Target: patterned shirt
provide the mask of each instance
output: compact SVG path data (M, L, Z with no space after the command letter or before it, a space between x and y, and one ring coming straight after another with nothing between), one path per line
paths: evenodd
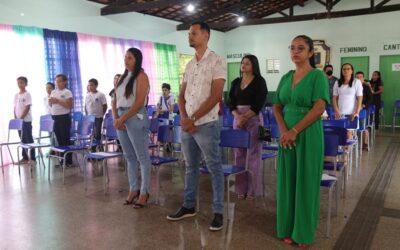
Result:
M221 79L226 80L226 75L227 73L225 60L214 52L207 49L202 58L198 61L195 55L187 65L185 71L183 82L186 82L185 100L186 102L185 108L189 117L193 115L207 99L211 96L212 82L214 80ZM219 105L218 102L207 114L195 121L195 126L218 120L218 115Z

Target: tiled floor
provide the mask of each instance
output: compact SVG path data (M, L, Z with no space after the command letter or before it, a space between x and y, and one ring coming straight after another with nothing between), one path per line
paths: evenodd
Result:
M284 245L275 235L276 206L275 201L275 173L273 164L265 163L265 183L266 197L252 201L237 201L232 193L232 202L228 208L235 212L233 218L228 222L225 214L225 228L219 232L209 232L208 227L211 217L211 184L208 176L200 176L200 212L196 217L177 222L170 222L165 219L166 215L174 211L181 205L183 185L183 166L164 167L161 176L161 205L154 204L155 184L155 174L152 174L152 193L149 206L138 211L129 206L122 205L127 193L127 180L121 164L118 160L109 160L110 187L107 194L103 194L103 180L101 176L94 176L95 172L90 170L88 192L83 190L83 176L78 167L66 169L66 185L62 184L61 170L52 168L51 182L47 180L47 173L42 166L35 167L32 178L26 165L19 176L17 166L7 166L3 175L0 175L0 249L182 249L290 249L294 247ZM352 213L355 208L362 210L362 196L372 176L378 176L383 159L390 148L399 146L400 137L381 131L371 152L363 152L360 168L354 169L348 180L347 193L345 198L340 199L338 213L332 219L332 238L325 238L327 206L327 192L323 189L321 201L321 217L316 242L312 245L312 249L340 249L348 244L348 240L365 240L361 234L360 239L346 237L350 232L346 223L353 220ZM372 228L367 248L378 249L398 249L396 242L400 233L400 196L398 192L400 185L400 155L395 157L393 170L380 176L389 176L386 189L374 189L383 199L379 205L381 213L375 225L370 225L367 219L361 227ZM358 249L357 244L352 249Z

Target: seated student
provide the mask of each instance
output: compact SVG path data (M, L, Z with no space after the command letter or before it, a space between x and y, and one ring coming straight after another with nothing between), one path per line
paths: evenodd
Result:
M356 79L360 80L362 84L363 90L362 108L368 108L368 106L372 105L372 91L370 83L364 79L364 73L360 71L359 70L356 74ZM364 130L363 133L363 144L362 146L363 150L369 151L369 145L368 147L369 141L369 132L368 130Z
M157 110L155 116L156 117L165 118L170 119L169 114L173 113L173 109L175 102L173 95L170 92L171 88L170 84L166 83L162 83L162 97L161 95L159 101L157 104Z
M19 87L19 93L16 94L14 100L14 117L17 119L23 119L22 135L20 131L19 133L22 143L33 143L32 130L32 116L31 111L32 99L30 93L26 91L26 87L28 83L28 78L21 76L17 78L18 89ZM29 159L27 153L24 149L22 152L22 157L20 163L27 163ZM35 163L35 150L30 150L30 159Z
M103 118L104 115L107 110L107 101L104 93L97 91L98 83L99 82L95 79L93 78L88 81L88 92L85 99L85 111L86 115L91 115L95 116L94 139L97 140L101 140L101 132L102 128ZM91 150L94 151L94 148Z

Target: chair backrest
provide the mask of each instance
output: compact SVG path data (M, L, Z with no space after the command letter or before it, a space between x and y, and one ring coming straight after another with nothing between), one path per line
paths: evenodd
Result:
M158 142L162 143L166 143L171 142L170 138L170 131L171 133L170 126L168 125L160 125L158 128L157 138Z
M8 131L8 135L7 142L10 142L10 131L13 130L17 130L22 132L23 122L23 120L21 119L11 119L9 122ZM22 133L21 136L22 138Z
M278 125L275 123L271 123L270 126L271 134L271 138L275 138L276 139L280 137L280 133Z
M53 131L54 124L54 120L50 119L42 119L44 120L40 120L40 131L38 132L45 132L52 133Z
M52 119L52 116L49 114L44 115L40 116L40 121L45 120Z
M173 107L173 113L178 113L179 111L179 107L178 103L175 103Z
M91 145L93 141L93 134L94 122L87 120L82 120L78 122L78 127L76 135L77 136L77 140L76 140L78 144L86 144L87 142Z
M246 149L250 148L250 134L248 131L237 129L227 129L225 130L221 130L220 139L221 140L219 145L222 147L239 148L246 148Z
M94 122L95 122L96 116L92 115L86 115L82 117L82 120L88 120Z
M150 124L149 129L152 134L156 134L158 130L158 118L153 118L150 120Z
M335 157L338 156L339 138L339 136L335 134L325 134L324 137L324 155L327 156Z
M400 100L396 100L394 103L394 107L397 109L400 109Z
M180 115L176 115L174 116L173 125L176 126L180 126L181 124L181 116Z
M229 109L224 107L223 118L223 127L233 127L233 122L234 118L232 114Z
M324 120L322 121L323 123L324 128L325 126L334 127L338 127L345 128L346 126L347 119L339 119L335 120Z
M11 119L9 122L9 124L8 129L11 130L22 130L23 122L23 120L21 119Z
M338 136L339 140L339 142L338 140L339 145L344 146L347 144L347 129L342 127L330 126L325 126L324 124L324 134L326 135L331 134L329 135L334 135Z
M181 144L182 142L182 133L181 126L174 126L173 129L173 138L172 143Z
M82 112L76 111L78 112L73 112L72 115L72 119L75 123L75 121L79 121L82 120L83 115Z
M364 130L366 129L367 121L367 109L362 109L359 114L359 130Z
M114 126L113 121L113 119L108 118L108 119L104 121L104 123L106 127L106 138L109 138L114 139L118 137L117 135L117 131Z
M157 108L156 109L156 105L148 105L147 107L148 115L152 116L154 112L155 112Z

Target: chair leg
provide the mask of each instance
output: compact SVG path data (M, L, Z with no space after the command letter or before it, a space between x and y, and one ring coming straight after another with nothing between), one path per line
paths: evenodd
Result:
M12 163L15 164L15 160L14 162L13 157L11 151L9 147L9 145L7 145L7 148L10 156L12 160ZM18 150L17 149L17 151L18 151Z
M330 231L331 217L331 205L332 195L332 191L334 184L330 187L329 188L328 205L328 209L327 224L327 228L326 235L329 239L330 235Z
M230 197L229 188L230 176L228 176L227 181L226 193L227 195L227 203L226 207L227 211L227 219L229 222L230 218L229 213Z
M2 169L2 173L4 173L4 166L3 159L2 150L2 146L0 146L0 153L1 163Z
M107 167L105 163L106 159L103 159L102 164L103 173L104 187L104 191L105 195L107 193L108 185L108 171ZM96 164L98 164L97 162Z
M160 170L159 172L159 167L156 167L156 187L157 185L156 194L156 204L159 204L159 197L160 187L159 178Z
M84 185L84 189L86 193L87 189L87 178L86 174L87 170L86 171L87 165L87 164L84 164L83 169ZM85 154L84 158L84 162L86 163L87 162L87 158Z
M21 174L20 171L20 165L19 152L19 148L21 147L17 147L17 156L18 164L18 168L19 176Z

